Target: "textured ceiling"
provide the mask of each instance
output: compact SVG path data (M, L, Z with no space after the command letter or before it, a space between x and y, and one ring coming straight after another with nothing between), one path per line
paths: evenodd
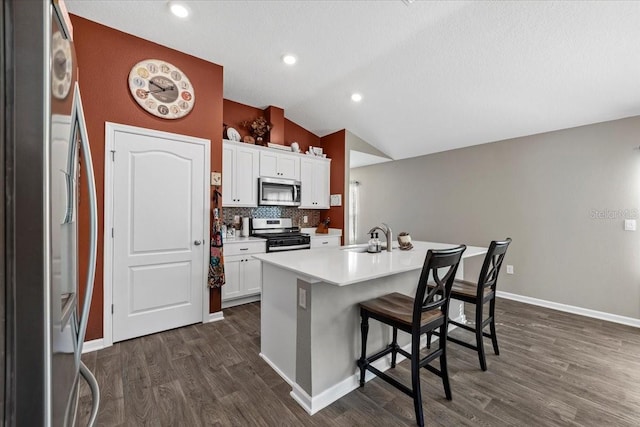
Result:
M66 0L69 12L224 66L224 98L259 107L274 105L284 108L286 117L320 136L345 128L396 159L631 116L640 115L640 2L590 1L433 2L417 1L408 6L400 0L388 1L186 1L193 14L183 21L168 13L167 1ZM298 55L298 63L292 67L285 66L279 58L288 51ZM363 101L357 105L350 100L351 92L363 93Z

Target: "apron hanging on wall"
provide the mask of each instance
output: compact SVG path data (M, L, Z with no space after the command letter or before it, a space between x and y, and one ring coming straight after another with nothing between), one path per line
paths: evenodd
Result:
M214 205L216 206L213 211L212 231L210 253L210 258L208 278L208 285L212 288L219 288L225 284L225 278L223 252L223 246L221 226L220 213L218 207L219 193L216 188L214 196Z

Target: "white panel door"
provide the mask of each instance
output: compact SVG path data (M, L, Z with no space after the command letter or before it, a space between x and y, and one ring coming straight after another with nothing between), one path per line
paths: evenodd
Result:
M221 287L222 293L222 300L240 297L241 295L241 275L240 271L242 262L245 256L225 256L225 285Z
M209 206L205 206L206 153L204 145L186 142L176 139L119 131L115 137L113 192L113 341L119 341L186 325L202 321L203 291L206 282L204 261L208 248L208 236L204 221Z
M261 151L260 154L260 164L259 168L260 176L265 177L269 177L280 178L280 174L278 170L278 158L277 154L273 152Z
M283 178L296 180L300 180L300 161L299 157L283 154L278 154L277 158L278 164L277 168L278 170L278 175Z
M317 208L330 208L330 163L325 161L318 161L314 167L314 200Z
M235 183L235 179L234 175L235 171L235 161L236 151L235 147L223 144L223 150L222 181L223 190L222 193L222 198L223 206L230 206L235 204L236 192L234 187Z
M260 260L251 257L246 259L243 263L243 279L244 291L248 294L259 293L261 292L262 276L262 265Z
M301 178L301 203L300 208L315 208L314 203L314 192L315 188L314 173L314 167L316 162L312 159L302 159L301 162L300 172Z
M234 177L234 184L236 201L236 205L245 206L257 206L258 196L258 184L257 180L259 171L259 156L257 151L251 148L237 147L236 154Z

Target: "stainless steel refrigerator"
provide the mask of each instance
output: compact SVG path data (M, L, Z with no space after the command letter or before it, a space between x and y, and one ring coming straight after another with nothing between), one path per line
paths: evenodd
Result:
M61 0L2 0L2 111L3 119L1 155L2 165L2 222L0 271L3 281L0 313L3 317L3 401L2 416L6 426L74 426L77 409L79 382L83 376L89 383L94 398L90 424L95 420L99 398L98 383L80 359L85 336L95 273L97 220L95 182L77 75L77 59L74 52L72 26ZM86 236L78 233L78 215L83 209L88 211L90 226ZM81 180L86 180L89 196L80 203L78 195ZM87 239L90 252L82 257L78 252L78 241ZM87 276L79 277L80 261L86 262Z

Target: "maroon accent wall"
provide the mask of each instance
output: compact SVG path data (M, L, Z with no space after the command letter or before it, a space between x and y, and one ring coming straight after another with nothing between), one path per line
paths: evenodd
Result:
M325 154L332 159L330 170L330 194L343 194L343 202L345 199L344 195L345 181L345 160L346 138L346 132L344 129L321 138L321 146ZM321 220L325 219L327 216L331 218L330 228L340 228L344 231L344 205L331 207L328 211L326 210L321 211ZM344 232L341 240L344 242Z
M223 70L221 66L110 28L71 14L74 31L80 85L95 171L98 201L99 233L95 286L86 340L94 340L103 337L103 305L104 167L105 121L204 138L211 140L211 171L222 171L222 148L223 122L235 128L244 136L249 133L239 123L265 114L264 110L228 100L223 100ZM187 74L196 91L196 102L190 114L178 120L166 120L151 115L140 108L130 95L127 80L131 66L146 58L163 59L175 65ZM288 119L284 119L282 127L282 142L289 146L292 141L298 141L303 152L311 145L324 147L328 157L332 158L331 173L331 193L342 193L344 186L344 154L345 132L341 131L321 139ZM334 207L329 211L320 211L323 218L328 214L332 219L331 227L343 228L343 209ZM79 232L82 237L88 235L88 215L81 206L79 218ZM210 312L222 310L219 290L212 290L210 294ZM80 193L80 204L89 199L86 186L82 181ZM87 258L80 257L80 277L85 278ZM85 238L79 242L79 250L82 255L88 253L88 243Z
M251 133L240 124L244 121L249 121L264 115L263 110L230 100L224 98L223 103L223 123L237 130L243 139L246 136ZM219 137L222 138L222 132Z
M268 122L272 124L272 128L269 134L268 142L279 144L284 144L285 127L284 124L284 110L281 108L273 106L269 106L268 108L264 110L265 116Z
M103 337L103 273L104 163L105 125L106 121L203 138L211 140L211 170L222 170L222 146L221 141L223 117L223 67L133 36L76 16L71 15L79 69L79 79L95 171L98 201L99 233L95 287L87 333L87 341ZM128 87L128 76L132 66L145 58L162 59L174 64L187 74L195 89L196 101L193 110L185 117L175 120L162 119L145 112L131 97ZM82 208L79 219L80 235L88 236L88 217ZM214 289L210 296L210 308L212 312L220 310L220 293ZM88 243L85 238L79 242L81 255L88 252ZM81 270L80 277L85 277L87 259L80 257ZM80 202L87 200L86 185L82 183Z
M312 133L290 120L285 118L284 121L284 145L290 145L294 141L299 143L300 149L303 153L311 146L319 147L320 145L321 138Z

